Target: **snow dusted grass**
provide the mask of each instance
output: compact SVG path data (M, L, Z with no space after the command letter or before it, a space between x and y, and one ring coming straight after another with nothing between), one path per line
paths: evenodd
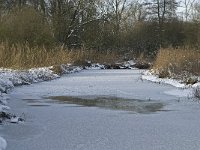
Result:
M54 74L52 70L50 69L53 67L45 67L41 68L36 68L25 70L20 70L4 69L0 69L0 87L2 92L7 92L7 91L15 86L29 84L35 83L37 82L51 80L56 78L59 77L58 75Z
M4 69L0 69L0 90L2 93L6 93L15 86L30 84L45 81L52 80L58 78L59 76L58 74L54 73L53 68L54 67L44 67L42 68L34 68L26 70L20 70ZM70 73L78 72L79 71L83 69L79 67L73 67L66 65L61 65L61 68L62 70L65 74Z

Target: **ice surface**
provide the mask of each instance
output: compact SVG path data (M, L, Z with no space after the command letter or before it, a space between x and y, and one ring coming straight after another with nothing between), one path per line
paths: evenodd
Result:
M7 144L6 140L1 137L0 138L0 150L5 150L7 146Z
M26 120L23 124L14 125L10 124L5 125L0 128L0 133L8 142L7 150L34 150L38 149L45 150L103 150L101 149L115 150L196 150L200 148L200 130L199 126L200 122L200 105L196 102L186 97L177 98L177 93L185 92L181 89L168 85L152 83L145 80L141 80L141 70L88 70L75 74L66 75L56 80L25 86L15 88L10 95L9 105L12 111L18 114L25 114ZM118 110L107 110L94 107L82 107L75 104L66 104L42 98L50 96L76 96L80 97L84 96L89 98L102 96L109 97L115 97L127 99L134 99L156 101L166 104L162 112L157 112L149 114L141 114ZM38 104L33 106L28 104L34 104ZM170 96L168 93L174 93ZM43 106L38 105L40 102Z

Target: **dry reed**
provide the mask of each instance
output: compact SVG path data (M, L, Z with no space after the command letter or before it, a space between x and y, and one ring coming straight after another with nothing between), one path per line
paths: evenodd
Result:
M4 42L5 43L0 43L0 67L7 68L22 69L26 69L36 67L40 67L56 65L71 63L75 62L76 61L91 60L93 62L106 63L104 62L110 63L116 61L119 57L120 56L116 53L107 51L99 52L101 51L89 50L85 50L81 49L77 50L71 50L65 49L61 46L53 49L47 49L44 47L32 47L32 48L27 45L16 44L10 45L8 43Z
M158 70L159 74L160 72L160 77L176 76L188 74L189 75L200 76L200 51L191 49L177 49L169 48L167 49L161 49L158 54L154 63L153 68L154 70Z

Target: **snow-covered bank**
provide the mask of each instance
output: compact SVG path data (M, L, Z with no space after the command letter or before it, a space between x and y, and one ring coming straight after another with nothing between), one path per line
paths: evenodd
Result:
M1 93L6 93L10 90L16 86L23 85L25 85L39 82L51 80L55 79L60 77L60 76L52 71L53 67L45 67L41 68L35 68L27 70L20 70L4 69L0 69L0 90L1 94L0 101L0 112L5 112L10 108L6 106L7 102L7 101L5 100L9 98L4 94ZM61 65L61 70L66 74L68 73L72 73L80 71L83 68L77 67L70 67L67 65Z
M173 79L169 78L159 78L159 76L155 74L151 71L148 70L148 71L143 72L142 77L140 77L144 80L147 80L153 82L161 84L161 83L166 84L168 84L176 87L179 88L185 89L185 92L182 94L180 94L186 96L185 93L191 93L186 95L188 96L191 97L194 95L191 94L195 88L200 87L200 77L198 78L198 82L192 85L190 84L187 85L187 84L180 80Z

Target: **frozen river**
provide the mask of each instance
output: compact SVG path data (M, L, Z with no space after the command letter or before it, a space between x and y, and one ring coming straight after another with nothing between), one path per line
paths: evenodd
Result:
M14 113L25 116L26 122L18 124L5 124L0 127L0 135L7 140L8 145L6 150L200 150L200 104L184 97L172 96L178 94L183 93L184 91L168 85L157 84L140 80L142 70L86 70L79 73L67 75L53 81L40 83L27 86L18 87L13 90L10 95L9 105ZM173 92L173 95L168 94Z

